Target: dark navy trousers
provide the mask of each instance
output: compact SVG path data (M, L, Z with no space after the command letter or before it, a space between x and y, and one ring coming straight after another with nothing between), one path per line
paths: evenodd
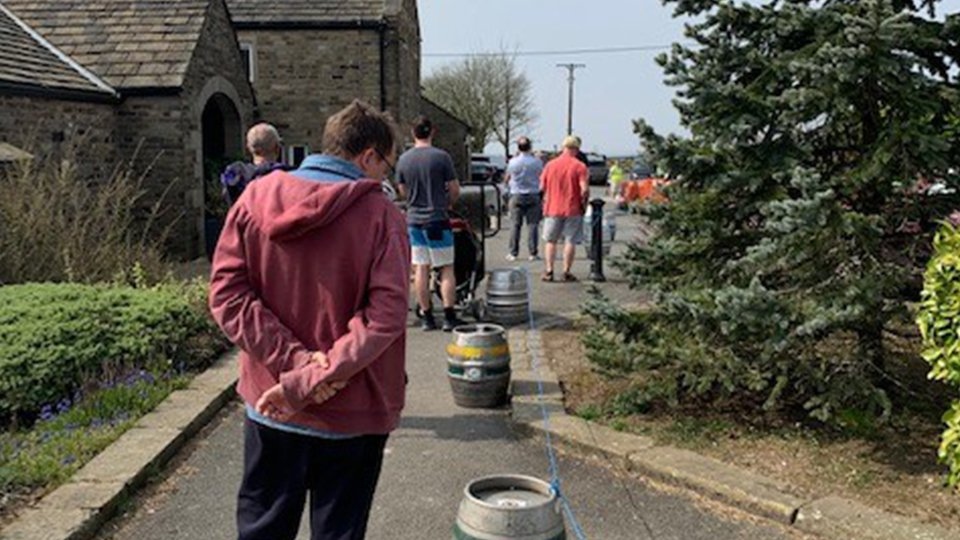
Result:
M311 534L312 540L363 540L375 489L380 472L387 435L370 435L341 440L326 439L284 432L245 419L244 472L238 498L237 519L239 540L274 540L295 539L309 493Z

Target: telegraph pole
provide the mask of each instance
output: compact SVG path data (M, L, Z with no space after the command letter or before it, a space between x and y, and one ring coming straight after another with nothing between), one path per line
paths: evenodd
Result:
M557 64L557 67L565 68L569 71L568 82L568 107L567 130L567 135L571 135L573 132L572 115L573 117L573 94L575 78L575 70L579 68L585 68L586 64L566 63L564 64Z

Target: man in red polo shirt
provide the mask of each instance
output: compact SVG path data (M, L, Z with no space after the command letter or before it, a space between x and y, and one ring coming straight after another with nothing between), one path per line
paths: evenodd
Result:
M572 282L578 280L571 272L576 246L582 242L583 232L583 217L589 194L589 172L587 166L577 158L581 143L579 137L570 135L565 138L561 155L547 163L541 175L541 190L543 194L543 215L545 216L543 228L543 238L545 242L545 271L542 277L543 281L554 281L554 263L556 256L556 244L562 236L565 240L562 281Z

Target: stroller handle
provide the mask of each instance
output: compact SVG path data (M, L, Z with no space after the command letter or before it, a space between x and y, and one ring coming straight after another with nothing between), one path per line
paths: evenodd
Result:
M502 194L499 185L495 183L479 182L465 182L460 185L466 187L476 187L480 188L481 196L480 200L482 220L481 227L481 234L484 239L496 236L502 230ZM495 224L492 228L488 229L489 222L486 204L486 188L492 188L495 195L495 200L496 218Z

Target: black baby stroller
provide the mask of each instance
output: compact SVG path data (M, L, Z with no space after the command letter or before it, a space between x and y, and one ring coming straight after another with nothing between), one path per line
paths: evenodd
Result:
M479 188L478 203L467 205L465 215L458 212L450 212L451 224L454 240L454 271L456 283L456 302L455 307L459 313L468 313L479 322L486 318L486 305L484 300L477 292L486 275L485 267L486 255L486 239L496 236L501 228L501 193L498 185L480 182L467 182L460 185L465 188ZM437 303L442 303L439 270L435 270L433 290ZM493 190L493 195L488 206L487 190ZM490 215L497 216L492 225L490 222ZM479 232L471 222L479 222ZM415 312L421 317L419 308ZM465 201L471 197L461 197Z

